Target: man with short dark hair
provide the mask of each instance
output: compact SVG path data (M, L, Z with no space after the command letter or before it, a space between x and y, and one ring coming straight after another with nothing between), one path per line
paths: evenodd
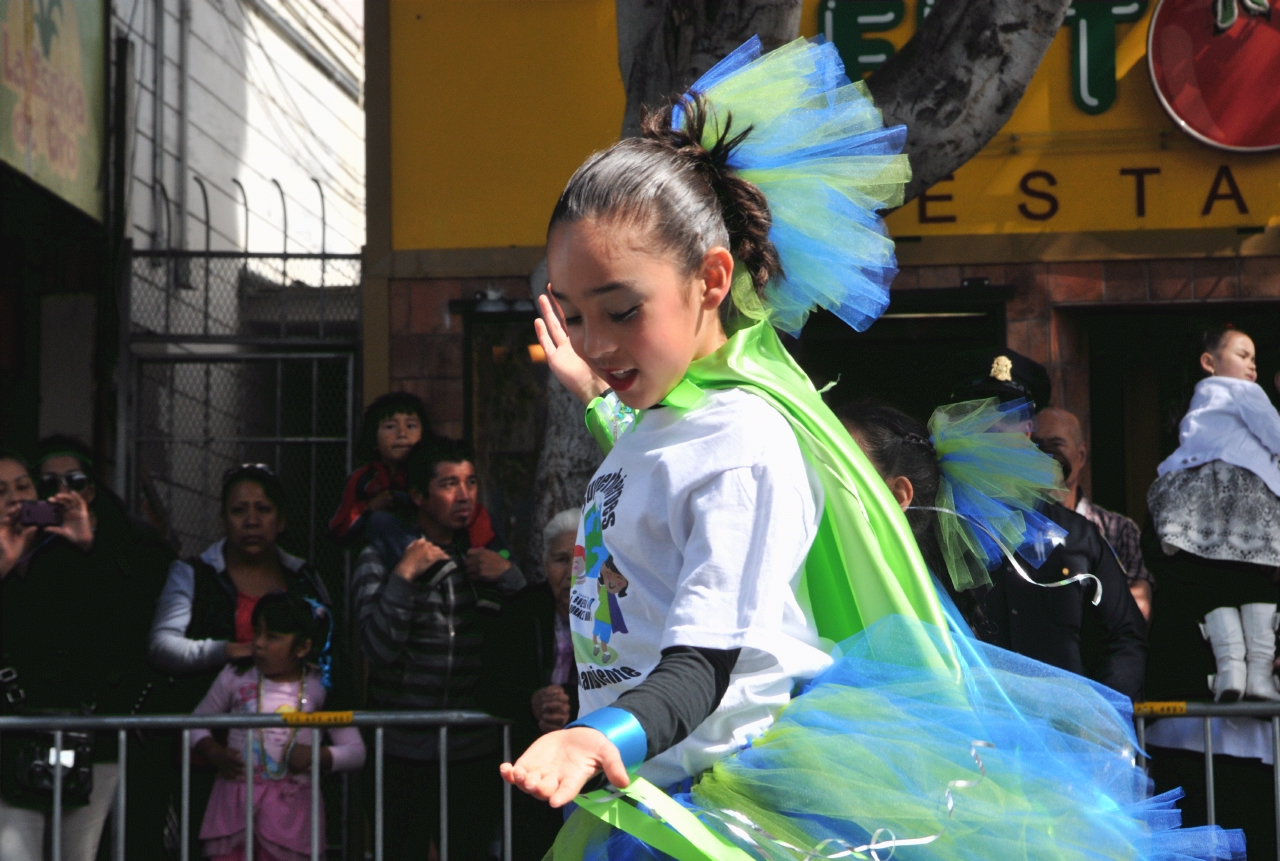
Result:
M369 662L369 698L371 707L404 710L477 709L476 688L482 665L482 607L524 587L524 578L495 538L485 547L471 547L467 526L476 507L478 489L473 456L465 443L436 439L413 451L407 462L409 492L418 508L416 536L397 559L388 559L371 546L360 554L353 582L354 615L360 643ZM385 799L384 820L387 858L402 858L425 854L427 845L439 839L438 735L435 730L386 729ZM493 729L449 731L450 857L466 860L486 857L501 807L497 766L498 738Z
M1145 619L1150 620L1153 580L1144 563L1140 548L1140 529L1134 521L1123 515L1094 504L1078 485L1089 454L1079 418L1067 410L1049 407L1038 412L1033 439L1041 449L1055 458L1062 467L1065 491L1062 501L1065 507L1085 517L1097 527L1114 552L1128 579L1130 590Z

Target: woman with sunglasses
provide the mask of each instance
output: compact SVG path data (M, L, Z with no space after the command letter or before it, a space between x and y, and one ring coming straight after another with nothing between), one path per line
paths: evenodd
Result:
M0 573L3 577L3 623L0 630L4 659L0 666L12 668L16 674L5 694L22 694L25 713L90 710L99 715L129 714L141 707L157 679L146 666L145 651L151 609L173 553L153 530L130 519L121 500L96 480L93 453L72 437L51 437L42 441L34 475L17 458L0 458ZM88 861L95 856L118 778L116 732L95 733L92 754L92 786L86 806L65 805L63 812L63 857L69 861ZM0 774L0 856L7 860L42 859L52 798L17 779L16 762L5 759ZM149 831L159 846L163 809L148 822L145 781L130 780L129 836L140 838ZM140 744L131 745L130 766L147 760ZM42 506L23 515L23 502L38 502Z

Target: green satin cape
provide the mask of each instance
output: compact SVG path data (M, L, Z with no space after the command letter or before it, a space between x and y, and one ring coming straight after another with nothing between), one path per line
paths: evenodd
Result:
M662 401L665 406L678 409L694 408L702 390L738 387L761 397L787 419L809 464L819 476L825 496L820 528L807 557L798 594L802 606L811 613L821 637L835 645L884 616L896 613L928 622L945 632L948 626L934 586L904 514L884 482L786 350L771 325L758 323L737 331L719 350L691 364L682 382ZM606 451L620 424L590 410L587 424Z

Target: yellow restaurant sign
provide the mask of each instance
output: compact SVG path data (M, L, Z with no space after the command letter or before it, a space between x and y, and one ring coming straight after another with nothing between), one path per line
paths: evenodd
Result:
M1158 0L1078 0L1005 129L970 162L886 219L903 263L984 262L1138 254L1277 253L1280 224L1280 155L1216 150L1181 132L1165 112L1153 88L1146 58L1148 25ZM550 209L572 170L591 152L617 139L623 106L611 0L395 0L391 5L392 242L396 250L540 247ZM870 72L906 42L931 4L964 0L804 0L802 33L828 33L853 73ZM1163 0L1201 5L1210 32L1215 0Z
M886 219L892 234L899 239L903 260L944 257L952 260L1068 256L1074 251L1106 250L1173 254L1223 250L1256 235L1260 247L1265 227L1280 223L1280 154L1231 153L1201 144L1179 130L1161 107L1147 64L1148 24L1157 2L1076 2L1077 9L1053 43L1010 121L987 147L962 168ZM1073 19L1102 5L1115 35L1083 45ZM1091 80L1089 59L1098 60L1097 41L1114 52L1114 88ZM908 0L901 24L874 36L899 47L914 31L919 10ZM872 5L865 0L825 0L823 12L842 13L841 6ZM1056 240L1050 234L1101 234L1094 244ZM881 51L852 51L836 31L835 38L850 66L848 54L873 55ZM1205 27L1211 29L1212 1L1203 0ZM1159 231L1151 236L1123 236L1132 231ZM957 237L957 242L929 242L936 237ZM1188 229L1202 235L1199 242L1185 234ZM910 247L919 236L923 249Z

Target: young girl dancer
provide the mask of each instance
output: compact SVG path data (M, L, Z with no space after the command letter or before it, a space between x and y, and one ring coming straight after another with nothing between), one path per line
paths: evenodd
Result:
M223 861L242 859L245 853L245 793L243 752L246 732L253 733L255 857L268 861L300 861L310 857L310 770L313 755L309 734L299 737L297 729L272 728L255 730L230 729L226 746L219 744L208 730L193 730L191 737L194 749L217 767L218 773L200 832L206 857ZM194 714L311 712L321 710L326 696L319 670L306 663L316 644L325 636L323 620L316 620L310 603L293 593L273 593L260 598L253 612L254 638L251 668L225 667ZM332 744L320 748L321 768L325 773L357 770L364 764L365 750L358 730L349 727L327 730ZM322 818L319 834L326 834Z
M773 327L796 333L815 304L864 329L884 309L894 268L892 245L874 211L901 203L903 129L885 129L863 86L848 83L831 44L799 41L763 57L754 39L694 84L694 94L644 123L644 134L594 156L574 175L553 212L547 245L553 303L544 300L538 334L557 377L589 404L588 423L610 452L586 491L571 609L583 715L568 728L544 735L502 773L509 782L557 806L579 803L552 851L557 859L651 857L655 850L680 858L836 857L910 847L913 858L1145 857L1158 850L1141 773L1132 767L1133 736L1116 709L1123 703L1081 680L1005 656L997 673L951 636L932 581L894 497L783 348ZM611 629L609 665L592 648L601 578L608 569L626 577L626 595L615 593L627 630ZM1183 843L1193 854L1230 858L1240 842L1214 830ZM616 789L577 794L600 770ZM652 784L678 791L675 802Z

